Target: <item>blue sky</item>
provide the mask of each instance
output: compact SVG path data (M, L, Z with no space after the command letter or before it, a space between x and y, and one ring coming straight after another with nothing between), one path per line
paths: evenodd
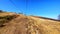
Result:
M33 15L46 17L51 18L57 19L59 14L60 14L60 0L0 0L0 10L3 10L9 12L15 12L19 13L19 12L29 15Z

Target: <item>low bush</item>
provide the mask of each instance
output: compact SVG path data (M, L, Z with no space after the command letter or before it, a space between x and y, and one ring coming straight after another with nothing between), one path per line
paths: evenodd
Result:
M11 15L11 17L9 14L8 16L4 16L2 17L1 15L0 20L0 26L4 24L5 23L7 23L14 18L15 18L15 15Z

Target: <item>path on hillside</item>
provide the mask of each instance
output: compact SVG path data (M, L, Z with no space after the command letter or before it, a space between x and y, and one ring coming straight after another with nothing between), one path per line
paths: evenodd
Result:
M49 20L41 19L42 18L37 18L29 16L27 16L19 15L19 16L12 20L8 23L7 23L5 27L0 28L0 34L60 34L60 22L53 21Z
M19 16L8 23L7 23L5 27L0 30L0 34L26 34L27 33L27 29L28 25L27 27L28 18L27 20L26 16L20 16L22 15Z

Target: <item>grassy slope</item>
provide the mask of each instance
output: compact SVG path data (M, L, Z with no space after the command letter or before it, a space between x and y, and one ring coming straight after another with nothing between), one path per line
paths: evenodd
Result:
M3 12L1 13L0 14L0 26L5 23L10 21L11 20L16 17L16 14L13 13Z
M60 22L58 21L51 20L47 19L38 18L36 17L28 16L20 15L17 17L15 13L16 18L15 18L11 20L7 23L6 23L4 27L0 27L0 34L60 34ZM13 13L1 13L0 12L1 16L14 15Z
M36 21L34 24L34 25L31 26L33 26L32 29L34 30L35 29L35 31L33 32L40 34L60 34L60 22L52 20L44 19L40 18L30 17ZM35 25L35 27L34 26Z

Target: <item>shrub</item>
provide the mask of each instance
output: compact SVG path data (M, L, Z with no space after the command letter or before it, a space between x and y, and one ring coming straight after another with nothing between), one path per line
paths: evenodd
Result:
M4 11L0 10L0 13Z
M7 16L0 17L0 26L1 26L5 23L9 23L7 22L11 20L16 17L14 16L16 15L10 15L12 16L9 15Z

